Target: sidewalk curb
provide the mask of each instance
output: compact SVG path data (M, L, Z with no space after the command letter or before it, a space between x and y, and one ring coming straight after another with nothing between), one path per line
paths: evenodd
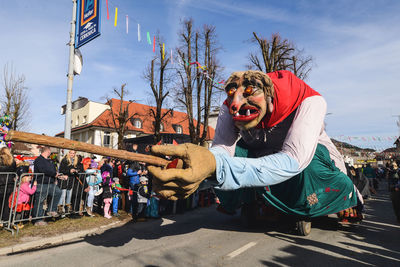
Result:
M124 224L130 221L129 219L121 221L113 222L109 224L100 226L95 228L84 230L77 232L67 233L62 235L46 238L12 246L10 247L0 248L0 256L6 256L9 254L26 251L37 248L51 246L63 243L63 242L70 241L74 239L86 237L86 236L104 231Z

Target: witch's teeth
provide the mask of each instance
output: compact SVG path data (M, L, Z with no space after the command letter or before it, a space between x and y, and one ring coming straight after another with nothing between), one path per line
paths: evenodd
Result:
M246 114L246 116L250 116L250 109L247 109Z

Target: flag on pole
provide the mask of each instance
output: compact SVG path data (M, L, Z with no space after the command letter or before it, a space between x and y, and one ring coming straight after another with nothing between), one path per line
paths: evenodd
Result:
M156 39L154 38L156 38L154 35L153 42L153 51L155 54L155 47Z
M115 10L115 16L114 27L118 26L117 25L118 11L118 7L116 7Z
M128 35L128 31L129 25L128 26L129 22L128 15L126 15L126 32Z
M140 43L141 39L140 26L140 24L137 24L138 34L138 40Z
M162 58L164 61L165 57L165 45L163 42L162 49Z

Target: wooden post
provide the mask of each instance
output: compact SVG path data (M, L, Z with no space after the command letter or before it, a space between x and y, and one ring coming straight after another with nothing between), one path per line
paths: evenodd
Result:
M150 155L143 154L130 152L123 150L112 149L82 142L70 140L65 138L53 137L18 131L10 130L5 137L5 141L16 141L47 146L66 149L85 152L127 160L144 162L151 165L159 166L164 167L170 162L162 158Z

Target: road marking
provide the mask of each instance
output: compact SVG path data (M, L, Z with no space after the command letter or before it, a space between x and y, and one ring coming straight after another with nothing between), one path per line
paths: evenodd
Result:
M175 221L169 219L163 218L162 217L162 222L160 226L163 226L175 223Z
M227 257L229 257L231 259L235 257L252 247L256 245L257 243L255 242L251 242L234 251L227 255Z

